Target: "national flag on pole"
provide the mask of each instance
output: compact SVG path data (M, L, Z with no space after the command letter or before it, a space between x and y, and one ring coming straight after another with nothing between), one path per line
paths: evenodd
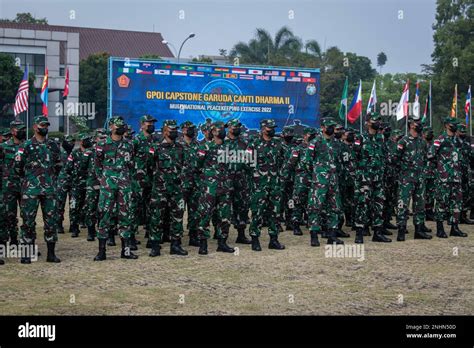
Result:
M41 89L41 99L43 103L43 105L42 112L44 116L48 116L48 70L46 67L44 77Z
M423 114L422 121L421 121L423 124L426 123L426 118L428 114L429 102L429 96L428 98L427 96L426 101Z
M415 101L414 99L413 110L413 115L415 119L418 119L420 116L420 112L419 93L419 82L417 82L416 84Z
M360 116L362 111L362 84L361 79L359 85L359 86L354 96L349 109L347 116L347 118L350 123L354 123Z
M466 96L465 108L464 109L466 117L466 125L468 125L469 121L470 110L471 106L471 87L470 85Z
M348 77L346 77L341 100L340 105L339 113L340 119L345 121L346 116L347 112L347 108L348 90Z
M458 116L456 115L457 107L457 83L455 86L455 90L452 103L451 112L450 116L454 118Z
M371 92L367 108L367 114L369 114L374 111L375 111L375 104L377 103L376 90L376 84L375 79L373 85Z
M63 97L66 99L69 93L69 68L67 68L66 71L65 84L63 93Z
M403 92L398 105L397 108L396 113L397 121L402 119L407 116L408 116L408 112L409 92L409 80L407 80L406 84L405 84Z
M14 113L15 117L22 112L27 110L28 108L29 85L28 76L28 67L26 67L24 73L23 77L20 83L17 94L15 100L14 109Z

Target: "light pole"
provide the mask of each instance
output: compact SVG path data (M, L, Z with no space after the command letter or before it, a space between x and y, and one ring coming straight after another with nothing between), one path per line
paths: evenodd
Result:
M196 36L195 35L194 33L190 33L188 37L183 41L180 47L178 54L178 64L180 60L180 56L182 48L186 41Z
M173 49L173 53L174 53L176 57L177 55L177 51L174 45L166 40L162 40L162 44L168 45Z

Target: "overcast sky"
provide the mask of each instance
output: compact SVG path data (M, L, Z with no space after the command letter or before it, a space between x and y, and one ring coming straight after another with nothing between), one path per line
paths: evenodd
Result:
M247 41L252 38L257 27L267 29L272 35L285 24L304 40L316 39L322 47L338 46L343 52L352 52L369 57L375 67L377 54L383 50L389 58L383 72L421 72L421 64L431 63L431 54L433 49L432 26L435 20L436 0L215 0L0 0L0 18L14 18L17 12L31 12L37 17L46 17L50 24L144 31L158 31L177 48L190 32L196 33L196 37L188 41L183 48L182 56L217 55L219 48L229 49L238 41ZM70 18L71 10L75 11L75 19ZM294 18L289 18L290 10L294 14Z

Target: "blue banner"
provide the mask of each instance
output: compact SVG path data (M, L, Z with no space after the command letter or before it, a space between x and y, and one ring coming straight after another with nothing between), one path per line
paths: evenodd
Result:
M252 130L259 129L260 119L274 118L280 131L285 125L297 125L319 127L320 79L319 69L310 69L237 66L225 66L157 61L110 58L109 80L109 116L120 115L137 131L139 127L139 118L146 113L158 119L158 128L164 119L175 119L179 123L189 120L199 126L207 120L215 121L220 120L225 122L236 117L246 128Z

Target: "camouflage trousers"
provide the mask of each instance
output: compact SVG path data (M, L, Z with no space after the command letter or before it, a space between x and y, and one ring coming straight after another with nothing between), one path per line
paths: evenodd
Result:
M469 168L466 168L466 170L464 173L463 172L461 185L463 198L462 207L462 212L467 212L471 207L471 203L472 197L470 193L470 177Z
M420 225L425 223L425 184L423 179L419 180L416 182L406 180L401 177L398 189L397 212L397 225L403 227L407 227L409 205L410 199L412 199L413 221L414 225Z
M69 205L70 213L70 221L71 225L75 224L79 224L80 222L85 221L86 195L86 186L73 186L71 190Z
M231 198L231 205L232 217L231 221L236 228L239 226L246 226L249 222L249 207L250 195L249 188L248 179L245 173L237 173L233 179L233 186Z
M85 208L85 223L88 227L96 225L99 218L98 208L99 190L98 186L95 188L88 185L86 189Z
M39 204L41 207L44 225L44 238L46 242L56 242L57 240L56 215L56 208L55 206L56 202L54 194L48 195L22 195L20 207L20 212L23 223L21 227L20 236L22 243L31 245L36 238L36 217Z
M317 173L312 179L312 183L309 196L308 207L308 211L310 227L310 231L315 232L322 232L323 217L328 229L332 230L337 228L341 211L341 204L337 176L329 173Z
M8 240L9 236L8 231L5 224L0 224L0 243L6 243ZM5 207L3 201L3 195L1 189L0 192L0 221L4 221L6 220L6 216Z
M426 178L425 181L425 210L432 210L434 209L435 191L436 193L435 180L434 178Z
M110 233L117 225L117 231L121 238L127 239L131 237L131 227L130 204L132 192L130 184L114 182L111 186L105 182L101 182L98 203L100 218L97 236L100 239L107 239Z
M340 186L340 193L342 205L342 211L348 218L353 219L354 215L355 208L354 203L354 182L352 178L347 178L347 177L339 182Z
M5 222L0 228L5 229L8 236L12 239L16 239L18 236L18 223L17 214L18 210L17 208L21 203L21 192L8 191L3 193L3 201L4 217L0 220Z
M384 193L385 201L384 199L383 218L384 222L390 222L391 219L394 212L394 209L397 205L397 200L399 189L399 185L398 181L395 177L391 176L385 176L384 179Z
M383 209L384 201L383 182L382 180L368 181L363 181L357 178L355 182L355 214L354 218L355 226L361 228L369 226L370 224L374 227L379 227L383 225Z
M280 209L281 195L281 191L280 186L276 178L271 178L267 180L263 178L264 182L260 182L261 177L254 178L254 179L250 205L252 216L249 232L250 236L254 236L259 237L261 233L261 229L263 225L265 212L268 214L267 218L269 235L278 235L277 220Z
M193 187L183 191L183 196L185 203L187 211L187 228L190 234L197 232L198 228L199 220L198 210L200 193L197 187Z
M150 210L151 214L150 229L150 233L149 237L151 241L161 241L164 233L169 232L171 240L179 240L183 235L183 226L184 204L185 206L183 195L178 187L170 187L164 190L159 190L154 187L151 193Z
M62 224L64 220L65 207L67 198L69 193L69 198L71 195L71 186L68 184L61 181L58 181L56 193L56 217L59 224Z
M439 221L448 220L448 224L458 224L461 210L462 206L462 198L461 182L443 182L437 181L436 184L435 221Z
M231 202L230 189L217 187L217 183L208 183L204 182L203 185L207 188L200 197L198 209L199 221L198 235L200 239L206 239L210 238L210 232L209 228L211 217L216 219L215 223L217 235L218 238L227 238L229 233L231 214Z
M131 232L135 235L138 231L139 225L143 225L148 232L150 231L150 208L151 190L151 186L141 182L134 181L132 185L133 189L130 207L132 223L131 228Z
M280 216L280 221L284 221L288 222L291 221L291 217L293 212L294 202L290 203L290 200L292 200L294 188L294 180L286 180L282 182L280 210L279 218Z
M292 220L293 224L301 225L303 222L303 218L305 211L307 211L310 181L310 175L306 174L296 174L292 199L292 200L288 202L293 204Z

